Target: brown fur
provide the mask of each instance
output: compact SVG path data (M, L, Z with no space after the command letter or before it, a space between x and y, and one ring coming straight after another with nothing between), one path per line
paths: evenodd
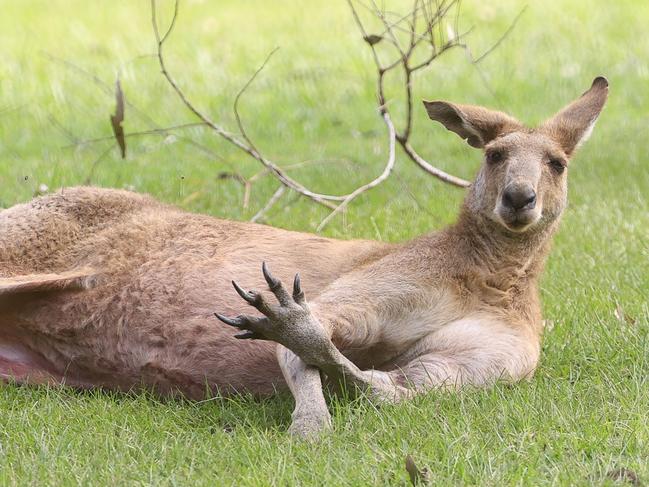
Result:
M64 382L83 387L104 387L123 390L144 386L166 393L179 391L193 398L236 391L268 394L288 384L297 400L294 431L302 435L330 424L321 394L318 370L358 385L370 385L381 398L400 397L435 386L483 385L500 378L515 380L531 375L537 365L542 329L537 283L566 199L566 171L555 170L556 162L566 163L584 136L588 134L606 99L607 83L598 77L589 91L537 130L528 129L508 115L478 107L426 101L427 113L473 145L485 149L487 158L468 194L456 225L400 245L366 241L340 241L307 234L189 214L134 193L94 188L70 188L0 212L0 375L24 382ZM233 330L217 321L211 313L238 314L247 307L230 287L231 279L260 290L266 286L258 267L265 260L285 283L299 270L310 305L286 298L282 306L271 305L267 296L261 309L268 318L241 318L238 325L285 346L268 341L235 340ZM512 187L534 189L537 206L514 211L503 204L503 192Z

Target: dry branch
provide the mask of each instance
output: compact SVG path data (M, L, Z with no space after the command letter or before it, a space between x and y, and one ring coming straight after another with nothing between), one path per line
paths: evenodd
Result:
M253 147L240 140L213 121L190 101L178 84L167 70L163 54L163 44L173 29L177 18L178 8L178 0L175 3L174 15L170 24L164 35L160 36L156 15L156 0L151 0L152 23L157 45L157 57L162 74L187 108L220 136L243 151L266 167L284 185L331 209L336 207L328 200L343 200L345 197L340 197L315 193L305 187L285 174L277 165L263 156Z
M428 67L445 52L456 47L468 49L462 41L468 32L458 34L459 0L414 0L412 10L404 15L388 11L373 0L368 4L358 0L347 0L354 19L364 40L371 50L377 74L378 111L386 125L389 145L388 156L380 175L345 195L335 195L319 193L311 190L288 175L285 170L263 155L246 130L239 109L240 101L277 49L273 50L240 90L234 100L233 109L240 136L235 135L213 120L192 102L168 70L163 53L163 47L172 32L178 17L179 1L175 0L173 16L166 30L161 34L157 18L156 0L151 0L151 19L157 46L156 56L162 75L187 109L218 136L232 144L262 165L264 169L249 179L241 178L244 189L244 208L248 205L252 183L262 175L270 175L282 183L261 210L253 217L253 221L260 219L282 196L287 188L332 210L318 225L317 230L321 230L338 214L344 211L355 198L379 185L391 176L396 160L396 142L400 145L405 155L423 170L444 182L460 187L467 187L470 182L439 169L419 155L409 142L413 129L413 100L412 81L415 73ZM385 77L396 68L401 68L405 81L404 86L406 114L402 127L396 127L388 106L385 90ZM369 33L355 5L360 5L381 23L380 34ZM519 18L519 14L512 25L498 41L473 63L479 62L496 48L509 33ZM388 61L382 62L378 50L383 45L394 51ZM454 9L453 28L448 21Z
M381 175L370 182L358 188L351 193L317 226L317 231L321 231L332 218L341 211L345 210L349 203L361 194L377 186L387 179L393 170L395 162L395 128L388 114L384 112L383 117L388 130L389 144L389 151L388 160Z
M260 220L275 204L282 196L286 190L286 186L280 185L271 197L263 208L256 213L250 220L252 222L256 222Z
M419 167L440 180L459 187L468 187L470 182L448 173L434 166L419 155L412 147L409 141L412 132L413 120L413 103L412 80L414 73L427 67L442 54L452 48L460 46L460 35L449 40L440 28L442 22L454 6L459 8L459 0L436 2L433 11L433 2L425 0L415 0L412 11L394 22L389 22L384 11L372 0L371 6L358 2L383 24L383 31L379 37L383 40L387 37L398 52L397 58L386 64L382 63L377 50L379 42L370 42L371 36L363 23L353 0L347 0L354 19L363 38L370 47L377 72L377 92L380 109L384 118L392 119L386 102L385 87L385 74L400 66L403 72L405 83L406 118L404 127L401 131L397 130L395 136L407 156ZM429 51L424 60L412 64L418 47L425 47ZM405 49L398 41L398 35L395 30L405 32L408 39L408 44ZM424 21L423 33L419 34L416 29L421 15ZM408 22L408 29L401 26L403 22ZM457 15L455 30L457 33ZM439 32L436 39L435 31Z

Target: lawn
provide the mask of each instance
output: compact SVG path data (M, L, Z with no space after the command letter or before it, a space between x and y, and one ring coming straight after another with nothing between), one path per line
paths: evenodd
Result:
M446 99L500 108L531 124L539 122L589 87L595 75L607 75L611 88L609 101L591 138L570 166L570 203L541 284L547 325L539 371L529 383L450 395L432 393L406 404L375 409L363 401L331 400L335 429L313 444L297 441L286 434L292 408L290 397L217 399L197 404L181 400L161 402L150 396L7 386L0 387L0 485L407 485L404 457L410 453L419 466L428 466L433 484L605 485L623 468L649 483L649 304L649 158L645 144L649 117L649 3L645 1L555 0L544 2L465 0L460 24L475 28L467 40L478 55L495 42L520 10L528 5L511 34L476 68L461 50L448 52L415 80L416 111L414 144L429 161L456 175L471 179L481 161L479 153L427 119L418 99ZM155 51L148 2L3 0L0 10L0 208L26 201L38 191L85 183L143 191L192 211L245 221L257 212L278 186L268 177L254 184L248 208L242 207L243 185L223 173L256 174L259 166L200 126L168 134L129 137L127 159L122 159L113 139L81 143L111 135L109 116L114 110L114 82L118 72L127 101L125 130L135 132L195 121L165 83L153 58L144 56ZM343 192L379 174L387 153L385 129L375 110L375 82L370 53L359 37L345 1L317 2L247 0L215 2L185 0L167 49L168 67L195 103L234 131L231 106L236 93L274 47L281 47L241 103L245 124L264 153L285 166L306 160L327 160L291 171L291 175L313 189ZM464 191L433 180L399 153L393 178L361 198L322 232L327 236L402 241L452 222ZM267 224L313 232L327 210L288 193L267 215ZM172 3L161 1L162 21L168 20Z

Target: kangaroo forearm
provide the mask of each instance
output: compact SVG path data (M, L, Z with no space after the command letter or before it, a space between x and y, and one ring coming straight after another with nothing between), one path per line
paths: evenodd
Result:
M364 371L360 369L340 351L339 347L369 347L380 338L379 322L376 311L370 306L358 307L360 306L336 305L330 302L325 304L317 303L310 307L312 325L307 327L313 331L307 336L295 341L288 333L280 338L280 342L295 353L307 364L316 367L327 375L329 379L344 386L348 385L364 391L373 391L386 400L395 401L407 394L407 389L397 384L394 376L382 371L370 370Z
M323 372L332 380L344 386L349 385L365 391L372 390L379 391L384 395L391 396L395 400L402 396L405 389L395 384L394 380L388 373L381 371L362 371L344 355L330 342L323 346L305 349L299 347L300 353L295 350L290 350L282 345L278 345L277 354L282 371L296 402L294 417L309 414L309 410L314 408L320 410L325 409L319 370Z
M330 353L325 356L320 357L317 362L312 364L324 372L330 379L344 387L349 386L368 392L371 396L378 398L382 401L386 401L395 402L408 395L408 389L396 383L394 376L384 371L370 370L361 370L338 350L335 346L329 347Z

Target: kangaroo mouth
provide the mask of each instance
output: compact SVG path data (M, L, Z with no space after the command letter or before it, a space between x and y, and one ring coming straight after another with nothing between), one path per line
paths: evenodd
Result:
M538 213L533 209L513 211L502 208L500 208L496 213L502 225L509 230L517 233L521 233L532 227L539 219Z

